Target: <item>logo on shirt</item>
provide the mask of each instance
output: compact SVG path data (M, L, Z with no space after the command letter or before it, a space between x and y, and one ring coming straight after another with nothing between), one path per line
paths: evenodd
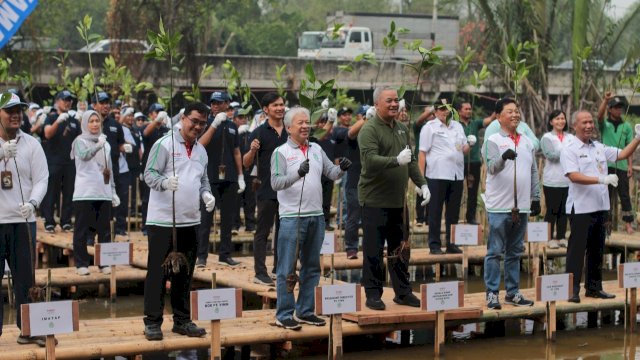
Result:
M70 127L74 129L78 128L77 127L75 123L70 123Z
M109 128L110 132L116 133L117 131L117 127L111 126Z
M229 128L229 133L234 135L236 134L236 130L231 128Z

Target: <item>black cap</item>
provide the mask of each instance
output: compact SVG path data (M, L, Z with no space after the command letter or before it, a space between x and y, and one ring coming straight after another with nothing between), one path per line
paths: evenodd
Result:
M155 103L151 105L148 112L150 113L155 112L164 111L165 109L163 105L159 103Z
M339 110L338 111L338 116L339 116L346 113L353 113L353 110L347 107L343 107Z
M619 106L627 106L627 101L625 97L623 96L615 96L608 101L608 107L611 108Z
M55 97L55 100L62 99L72 99L76 97L68 90L63 90L59 92L58 92Z
M95 94L92 99L94 101L101 102L108 101L112 98L110 96L107 92L101 91Z

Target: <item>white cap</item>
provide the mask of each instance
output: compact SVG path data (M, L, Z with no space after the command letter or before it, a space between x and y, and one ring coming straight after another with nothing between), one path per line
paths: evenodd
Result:
M3 106L2 105L2 109L10 108L19 105L21 105L23 109L27 107L28 105L20 100L20 98L18 95L11 93L11 97L9 101Z
M42 107L36 103L30 103L29 106L29 110L39 109Z

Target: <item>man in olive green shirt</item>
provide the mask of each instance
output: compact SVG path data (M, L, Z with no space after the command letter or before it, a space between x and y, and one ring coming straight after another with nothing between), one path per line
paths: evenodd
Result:
M386 240L389 255L399 248L407 232L408 219L402 215L406 208L405 198L409 176L421 190L424 206L429 201L430 193L425 179L420 172L416 160L410 148L409 129L395 119L398 113L399 101L396 89L386 88L376 88L374 94L375 116L364 124L358 136L362 167L358 188L359 203L362 207L363 249L363 276L362 281L367 299L366 306L375 310L385 310L385 305L381 299L385 278L384 274L383 249ZM403 305L419 307L421 302L412 292L408 277L407 263L395 260L389 262L389 272L395 295L394 302Z
M598 111L598 120L602 143L605 145L622 149L632 141L634 132L631 126L622 118L622 114L627 105L625 98L620 96L613 96L611 92L606 92ZM634 219L629 192L629 179L633 173L632 166L633 160L631 155L626 161L608 162L608 173L617 175L619 179L618 188L609 187L610 200L612 205L610 216L613 214L613 201L617 191L621 204L622 214L622 219L626 224L626 230L629 234L633 233L632 223ZM608 110L608 117L605 119L605 111Z
M471 148L469 154L464 156L464 176L466 180L467 194L466 222L470 224L477 224L476 217L478 189L482 164L480 154L480 145L477 141L479 138L479 130L483 128L484 120L476 119L472 119L472 107L470 102L463 102L458 105L459 121L464 130L465 136L469 137L471 135L475 137L476 142L472 146L469 142Z

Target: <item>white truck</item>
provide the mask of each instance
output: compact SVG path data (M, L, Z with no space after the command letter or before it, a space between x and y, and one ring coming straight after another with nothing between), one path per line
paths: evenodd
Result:
M364 53L373 53L377 59L413 61L420 59L419 53L405 49L404 44L418 39L422 40L422 46L429 48L433 45L439 45L444 47L439 56L452 57L456 55L458 49L459 17L444 16L438 17L434 23L431 15L382 14L368 13L346 13L339 11L334 15L327 15L327 30L323 33L322 40L313 47L311 38L317 39L319 32L304 32L299 39L298 57L313 59L329 59L352 60L357 56ZM409 31L405 33L395 32L399 41L394 48L386 50L382 41L389 31L391 21L395 21L396 29L403 28ZM341 24L340 30L335 31L337 24Z

